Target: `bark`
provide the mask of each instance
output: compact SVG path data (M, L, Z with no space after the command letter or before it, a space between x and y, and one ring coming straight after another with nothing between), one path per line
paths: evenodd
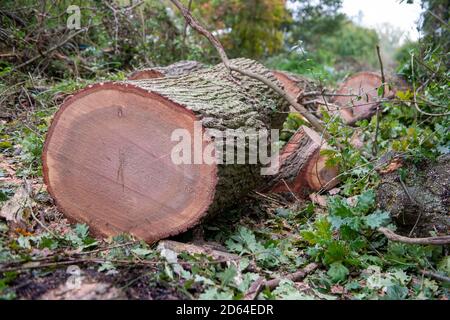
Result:
M199 62L195 61L182 61L163 67L159 67L147 68L135 71L128 76L128 80L137 80L167 77L181 76L205 68L205 65Z

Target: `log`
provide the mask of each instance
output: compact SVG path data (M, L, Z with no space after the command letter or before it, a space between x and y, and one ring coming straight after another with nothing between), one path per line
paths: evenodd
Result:
M307 196L310 192L331 189L339 183L337 177L339 169L336 167L327 168L325 164L327 157L323 156L317 157L317 152L312 151L324 150L329 148L328 144L323 142L317 133L304 125L297 132L283 148L280 152L280 163L284 168L280 169L281 174L272 179L269 179L268 185L276 182L276 187L272 188L271 192L278 193L293 192L298 196L303 197ZM320 92L319 85L312 80L302 76L285 71L277 70L272 70L273 75L282 85L284 90L293 97L297 97L306 92ZM295 154L298 156L307 156L306 158L292 161L291 155L297 151L301 151ZM291 105L290 112L297 112ZM303 153L304 150L308 150L312 152ZM318 98L323 102L323 97ZM317 109L309 111L316 112ZM304 102L304 99L298 102ZM287 179L287 187L285 182Z
M173 251L179 254L184 252L188 253L192 255L203 255L210 256L214 260L218 261L229 262L233 261L238 262L241 260L241 256L224 251L217 250L212 248L206 244L202 245L198 245L189 243L185 243L169 240L163 240L158 243L158 247L160 250L164 249L168 249Z
M360 72L347 78L340 86L336 93L343 96L335 96L332 102L340 107L339 111L344 122L350 125L354 125L357 121L371 118L376 112L377 106L379 106L378 88L382 85L381 76L376 73L370 72Z
M322 138L318 133L305 126L301 126L284 147L280 153L280 163L279 174L273 177L268 184L271 188L271 192L280 193L291 192L301 197L305 197L313 191L325 190L329 190L336 186L339 182L337 178L339 171L338 167L334 166L330 167L326 166L327 156L319 154L321 150L331 149L330 147Z
M168 77L181 76L205 68L205 65L199 62L195 61L179 61L179 62L163 67L158 67L148 68L137 70L132 73L128 76L128 80L138 80L158 78L164 77Z
M288 105L274 92L261 82L235 73L232 78L229 72L222 64L212 68L193 72L184 76L131 81L101 83L88 86L65 101L55 116L47 134L43 152L43 168L44 180L59 209L70 219L88 223L95 234L109 236L127 232L150 243L180 233L197 224L208 214L213 214L237 202L240 198L264 183L265 177L260 174L261 164L221 164L175 164L171 159L172 148L179 142L171 142L171 135L175 129L184 128L191 136L204 133L208 128L223 131L227 129L271 129L273 120L288 109ZM233 64L264 76L276 82L271 72L256 62L246 59L235 59ZM215 150L212 137L208 137L199 143L191 142L192 149ZM195 120L201 120L200 128L196 131Z
M279 82L281 82L283 86L285 91L294 97L297 97L300 93L308 91L316 91L317 88L314 85L312 81L304 77L285 71L276 70L272 70L272 72Z

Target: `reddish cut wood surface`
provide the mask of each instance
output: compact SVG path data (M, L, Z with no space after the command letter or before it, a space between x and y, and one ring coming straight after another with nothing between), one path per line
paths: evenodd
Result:
M146 69L144 70L140 70L133 72L129 77L128 75L128 80L139 80L146 79L159 78L164 77L164 74L163 73L156 70L150 69Z
M359 101L357 97L347 96L339 96L334 99L334 103L342 107L341 112L344 119L349 120L353 117L370 117L376 110L378 96L377 89L381 86L382 82L381 78L378 74L370 72L360 72L346 79L342 84L337 92L339 94L352 94L362 96Z
M192 112L158 95L133 86L114 83L93 86L78 93L63 104L52 123L46 141L43 154L44 179L59 208L70 218L88 223L95 232L108 236L126 232L150 242L181 232L196 224L205 214L214 197L217 175L217 165L195 164L174 165L171 159L171 149L177 142L170 141L173 129L185 128L193 136L193 123L196 119ZM211 142L204 142L204 146Z
M294 80L290 79L289 76L284 73L280 71L274 70L272 70L273 75L277 78L277 80L281 82L286 92L293 97L296 98L298 95L302 90L297 84Z
M330 148L317 132L305 126L301 126L297 132L293 135L289 141L283 148L280 153L280 165L283 170L288 170L294 174L292 181L282 181L278 183L272 188L271 192L293 192L303 197L305 192L310 190L317 191L322 189L327 190L331 189L339 183L338 175L339 171L339 167L326 167L327 156L321 155L319 151ZM285 166L297 166L293 168L285 168Z

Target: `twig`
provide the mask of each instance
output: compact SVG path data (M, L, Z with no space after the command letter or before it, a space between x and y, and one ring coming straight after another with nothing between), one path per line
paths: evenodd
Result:
M227 68L230 69L229 66L230 65L229 60L222 45L214 35L213 35L207 30L195 19L187 8L177 0L170 0L179 10L188 24L194 29L198 31L198 32L206 37L217 50L222 61Z
M65 44L73 38L79 34L83 32L87 31L87 28L83 28L74 33L70 35L64 40L56 45L47 50L40 55L38 55L23 63L17 66L15 69L19 69L25 66L30 64L38 59L42 56L46 56L47 55L53 51L59 48Z
M305 117L317 131L323 131L323 127L319 120L304 107L298 103L294 97L292 97L277 85L265 77L247 70L241 69L231 64L222 45L218 39L201 25L192 15L189 10L185 7L177 0L171 0L172 3L178 8L185 19L190 26L201 34L205 36L216 49L225 67L231 71L235 71L244 75L262 82L276 92ZM332 137L327 132L324 136L328 139Z
M376 113L376 127L374 136L373 147L372 152L373 156L376 156L378 152L378 144L377 140L379 131L380 121L380 103L377 104ZM383 99L385 94L385 79L383 63L382 59L379 45L376 46L376 47L378 59L379 60L381 73L383 90L382 89L382 94L381 98Z
M439 274L437 273L426 270L421 270L421 273L425 276L427 276L434 279L438 280L442 282L450 283L450 278L444 275Z
M174 265L177 264L181 265L190 266L197 262L188 262L180 261L176 263L172 263L165 261L136 260L113 259L101 258L79 258L77 259L71 258L65 260L45 262L49 260L31 261L21 261L19 266L9 267L0 268L0 273L16 271L24 271L34 269L57 267L62 265L96 263L96 264L101 263L109 262L124 265L133 265L131 266L141 265L154 266L164 264L170 264ZM212 261L209 260L205 261L198 262L198 264L219 264L228 262L230 260L214 260Z
M347 94L331 93L327 93L323 91L309 91L311 92L307 92L299 94L298 98L301 100L302 98L312 96L319 96L338 97L359 97L359 95L355 94Z
M429 13L437 20L447 29L449 29L449 24L446 22L440 17L436 14L430 10L427 10L428 14Z
M187 21L186 20L183 32L183 39L182 41L184 47L186 44L187 30L189 25ZM193 0L189 0L188 7L189 8L187 8L189 12L191 11L192 1Z
M422 110L419 106L416 99L417 99L417 94L416 89L413 93L413 102L416 109L419 113L429 116L439 117L442 116L446 116L450 115L450 112L440 113L430 113Z
M429 113L422 110L419 106L417 102L417 93L420 89L424 87L424 85L420 86L416 91L415 85L414 72L414 60L419 61L421 61L414 57L414 54L411 54L411 66L413 81L413 103L417 111L422 114L429 116L445 116L450 115L450 112L442 113ZM437 71L433 73L433 77L437 72ZM425 64L421 64L425 66L427 65Z
M284 179L281 179L284 184L288 190L297 201L297 202L301 202L300 200L291 189Z
M256 299L259 294L263 289L263 288L267 288L271 290L275 289L279 284L282 279L287 279L296 282L305 278L309 274L313 272L318 268L318 264L314 263L310 263L303 269L296 272L283 277L266 281L262 280L261 278L255 281L245 295L243 300L252 300Z
M255 300L264 287L265 281L262 277L260 277L254 282L253 282L249 289L244 296L243 300Z
M385 235L389 240L399 242L410 244L436 245L445 245L450 244L450 236L427 237L425 238L413 238L402 236L397 234L391 230L383 227L381 227L377 229L377 230Z

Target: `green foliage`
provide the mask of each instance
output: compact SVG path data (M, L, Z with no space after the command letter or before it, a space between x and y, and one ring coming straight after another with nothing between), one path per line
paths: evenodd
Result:
M200 18L207 27L218 34L220 40L230 57L247 57L257 59L280 51L283 44L283 34L281 27L289 20L289 16L285 6L285 1L279 0L243 0L215 1L203 0L193 2L192 8L195 16ZM209 55L216 56L213 50ZM209 43L206 43L207 48L210 48Z
M286 41L289 51L269 59L268 63L274 68L305 75L324 82L333 84L347 75L349 71L352 71L377 67L377 58L375 48L379 41L376 31L359 26L341 16L337 16L331 20L337 19L334 26L329 30L319 30L302 26L302 23L295 23L294 31L289 36ZM314 21L310 21L306 24L315 24L320 22ZM320 34L320 41L317 40ZM298 36L295 30L298 30Z
M303 239L313 246L308 249L309 254L321 260L324 264L329 266L328 274L333 282L344 281L349 272L347 267L354 266L360 267L365 265L364 260L368 257L362 257L372 250L369 238L373 234L373 230L388 223L390 218L388 213L377 210L373 211L375 200L374 192L369 190L359 196L355 205L350 205L347 199L338 196L330 197L328 204L328 216L317 219L309 228L301 232Z
M50 76L60 78L78 77L91 78L110 72L135 68L144 65L167 64L177 61L182 57L187 58L187 42L182 40L183 21L174 21L173 14L168 8L168 3L159 1L147 1L131 9L128 1L109 1L81 0L76 2L64 0L53 3L45 2L38 6L32 1L28 0L10 1L2 1L2 10L15 13L12 17L2 14L0 18L3 32L8 35L0 45L1 50L14 47L16 52L27 52L27 55L18 55L16 65L25 62L29 59L64 41L68 34L76 32L65 29L70 13L65 12L71 4L80 7L81 28L87 28L87 32L83 32L58 48L60 55L56 58L45 60L49 63L40 63L42 59L25 67L23 71L44 72ZM6 60L0 60L0 77L11 71L12 65ZM24 25L16 21L27 21ZM23 8L19 11L14 9Z
M36 235L26 236L22 235L17 238L17 244L18 248L27 249L32 249L33 246L41 249L47 248L48 249L54 250L58 248L75 248L83 250L97 245L97 241L89 236L89 227L84 224L76 224L74 228L70 230L62 236L58 236L52 233L46 232Z
M227 247L231 252L235 252L244 255L250 255L254 257L259 265L264 268L272 269L283 264L288 264L294 257L294 253L291 246L287 241L279 240L270 240L263 242L257 240L255 234L249 229L244 227L240 227L235 234L231 236L226 242Z
M41 155L43 147L44 141L43 135L38 134L34 132L28 132L22 140L21 143L22 148L21 153L21 159L25 167L23 171L19 173L19 175L26 176L38 174L38 175L42 175L41 168Z

